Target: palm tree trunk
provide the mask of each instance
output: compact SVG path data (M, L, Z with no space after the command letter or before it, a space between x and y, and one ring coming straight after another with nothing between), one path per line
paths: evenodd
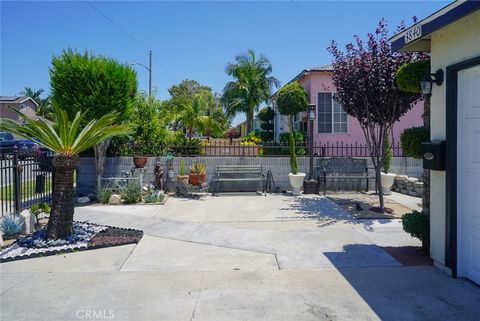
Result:
M53 188L53 201L48 226L48 238L57 239L64 239L71 235L73 231L72 229L74 212L74 205L75 201L74 196L74 190L73 186L74 182L74 171L79 163L79 157L75 156L55 155L53 161L55 172Z
M247 115L247 135L251 132L253 131L253 109L248 111L246 117Z

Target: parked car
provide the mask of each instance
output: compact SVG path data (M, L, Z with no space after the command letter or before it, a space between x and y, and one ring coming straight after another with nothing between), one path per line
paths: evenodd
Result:
M40 147L40 145L36 142L31 140L21 139L16 139L11 133L5 132L0 132L0 158L5 159L11 156L14 150L18 150L20 159L24 159L29 157L33 157Z

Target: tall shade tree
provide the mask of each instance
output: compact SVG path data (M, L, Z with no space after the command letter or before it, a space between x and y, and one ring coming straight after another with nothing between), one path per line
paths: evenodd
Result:
M54 239L60 238L65 239L72 235L73 231L72 227L74 211L74 190L73 186L74 172L79 163L79 153L116 135L128 133L129 128L124 125L116 125L118 112L110 112L97 119L84 122L88 112L77 112L70 122L66 111L57 107L55 111L55 118L57 122L53 124L49 121L41 117L36 120L14 109L22 119L24 124L18 123L12 120L4 118L0 119L0 129L8 131L28 139L35 139L42 146L54 152L53 164L55 171L53 186L53 201L48 226L48 237Z
M373 34L369 34L365 43L359 36L355 36L355 43L347 44L345 51L341 51L333 40L328 49L333 56L333 81L337 89L337 97L347 114L357 118L363 131L376 174L376 183L379 194L380 210L384 212L384 202L381 184L381 172L384 161L387 154L383 149L385 139L391 134L393 124L399 120L413 105L421 96L417 94L407 93L399 89L396 84L396 72L400 66L416 59L416 54L392 52L388 40L388 31L385 22L382 18Z
M179 84L173 85L168 89L171 98L163 103L161 112L162 118L169 121L172 129L176 132L180 127L181 123L179 118L182 112L184 107L191 105L195 96L196 95L202 92L212 92L212 89L208 86L200 84L197 80L184 79Z
M52 57L52 64L50 71L52 93L51 97L52 103L56 108L64 108L71 120L80 111L85 112L83 124L111 112L116 112L119 116L115 118L116 124L120 124L127 119L131 112L137 89L137 75L130 65L120 63L113 59L102 56L97 56L88 52L80 53L69 49L63 51L60 55ZM107 149L111 141L110 137L94 145L96 165L96 180L103 175L103 169Z
M226 68L226 73L234 78L235 80L228 82L224 88L223 101L228 112L232 115L239 113L245 113L247 120L247 132L250 133L253 129L254 112L258 109L259 105L264 102L268 103L273 88L279 87L279 82L275 77L271 76L272 72L272 66L269 60L263 55L257 56L254 50L248 50L246 54L240 54L235 57L235 63L228 64Z
M291 174L298 174L298 167L295 147L294 130L294 116L299 113L307 110L308 108L307 94L304 88L296 81L286 85L280 89L277 95L277 104L280 114L288 116L290 132L289 136L290 148L290 156Z

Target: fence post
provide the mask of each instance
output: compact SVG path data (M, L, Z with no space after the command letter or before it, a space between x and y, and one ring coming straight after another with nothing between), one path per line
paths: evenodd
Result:
M15 148L13 155L13 167L12 165L13 173L13 180L14 200L14 204L15 212L20 212L21 206L21 171L22 169L20 164L19 166L18 152L17 148L16 150Z

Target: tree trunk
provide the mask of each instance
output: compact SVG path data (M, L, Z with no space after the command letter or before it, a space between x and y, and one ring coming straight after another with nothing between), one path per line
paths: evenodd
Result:
M100 143L94 146L95 157L96 177L96 182L95 186L97 187L97 191L100 186L100 178L103 177L104 170L104 166L106 155L107 150L112 138L107 138L107 139Z
M57 239L64 239L71 235L73 231L72 228L74 212L74 206L75 202L73 185L74 183L74 171L80 162L78 156L55 155L53 161L53 165L55 172L53 187L53 198L50 216L47 230L48 234L48 238Z
M247 135L251 132L253 131L253 110L249 111L248 110L246 117L247 115L247 133L246 133Z
M376 179L376 183L378 192L380 208L382 213L384 212L384 198L381 180L381 175L382 167L379 163L379 165L375 166Z

